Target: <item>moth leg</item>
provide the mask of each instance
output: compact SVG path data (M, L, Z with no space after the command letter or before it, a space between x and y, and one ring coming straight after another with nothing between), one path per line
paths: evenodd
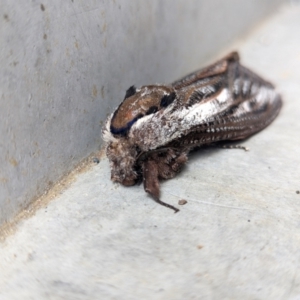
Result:
M171 209L176 213L180 210L177 208L160 200L159 198L160 192L159 182L158 175L158 167L156 163L152 160L148 160L143 163L143 172L144 190L151 195L156 202L162 205Z
M226 149L240 149L246 151L246 152L249 151L249 148L244 146L238 145L221 145L220 144L221 148Z
M223 149L240 149L246 151L246 152L250 150L249 148L245 146L232 144L226 143L227 144L223 143L218 143L220 144L212 144L208 146L217 147Z
M185 152L180 154L175 154L170 151L168 155L166 157L162 158L156 157L155 161L157 164L158 168L158 172L159 178L168 179L175 177L181 170L187 161L187 155Z

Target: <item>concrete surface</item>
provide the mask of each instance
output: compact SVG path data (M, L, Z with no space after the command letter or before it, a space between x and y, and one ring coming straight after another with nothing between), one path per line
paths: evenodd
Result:
M197 67L208 58L212 58L218 51L267 15L273 12L283 0L224 0L204 1L192 0L188 1L176 0L163 1L115 0L73 0L69 1L49 0L38 1L0 0L0 102L0 224L10 219L42 193L81 160L101 146L100 129L105 118L123 97L126 89L133 84L138 85L164 81L168 82Z
M295 193L300 189L300 144L299 140L300 124L300 8L295 1L272 18L267 20L232 48L238 48L245 64L276 83L284 99L284 106L278 118L267 129L244 142L250 151L214 149L206 149L192 155L186 168L178 177L162 183L162 199L176 206L179 199L185 199L189 202L176 214L168 209L158 205L146 195L141 186L127 188L113 184L110 180L108 161L104 159L87 172L79 175L71 187L49 204L37 211L32 218L20 222L16 232L0 245L0 299L179 299L300 299L300 194Z

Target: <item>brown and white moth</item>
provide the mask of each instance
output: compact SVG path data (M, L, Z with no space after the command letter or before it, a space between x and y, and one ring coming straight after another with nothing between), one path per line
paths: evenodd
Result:
M160 84L144 86L138 89L133 86L128 89L123 101L116 110L108 119L103 130L103 136L106 143L106 152L111 166L111 179L126 186L132 186L142 179L145 191L151 195L156 202L172 209L177 213L178 209L160 200L159 180L173 178L182 168L187 161L189 151L204 145L215 144L222 141L234 141L244 139L261 130L271 123L278 114L282 105L281 97L274 89L272 84L264 80L246 68L240 65L238 53L232 52L224 58L209 66L191 74L169 85Z

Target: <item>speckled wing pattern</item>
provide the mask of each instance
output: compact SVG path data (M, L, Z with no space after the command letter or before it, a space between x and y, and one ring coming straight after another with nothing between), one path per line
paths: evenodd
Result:
M173 83L172 86L182 95L184 107L194 107L199 106L199 109L195 108L195 110L207 112L204 118L202 117L197 118L193 112L194 123L189 132L181 139L175 142L177 144L183 141L183 144L205 144L225 140L236 140L243 139L259 131L269 125L279 113L282 103L280 95L276 93L272 84L264 80L240 64L238 54L234 52L215 64L205 69L187 76L180 80ZM187 92L192 90L191 95L186 96Z

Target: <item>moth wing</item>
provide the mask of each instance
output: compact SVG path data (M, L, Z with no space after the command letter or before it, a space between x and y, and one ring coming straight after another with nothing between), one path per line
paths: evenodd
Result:
M244 99L244 101L232 106L222 114L215 119L212 125L208 126L208 130L216 140L238 140L246 138L263 129L273 121L280 111L282 104L281 97L273 90L269 90L262 87L255 96Z
M240 65L237 55L233 53L217 63L198 72L192 74L173 84L177 97L176 102L161 114L156 114L140 120L133 126L129 135L143 151L147 151L164 147L190 147L213 143L220 141L241 139L245 138L267 126L278 114L282 104L280 95L276 93L272 84L264 80L246 68Z
M192 84L194 92L187 97L182 97L187 113L183 116L186 120L190 120L191 127L176 143L188 145L193 144L201 145L224 140L236 140L245 138L261 130L271 123L278 114L282 105L282 101L280 96L274 89L273 85L258 76L246 68L240 65L238 61L230 60L227 64L227 68L225 72L221 74L212 75L209 81L205 84L201 84L197 87L197 80ZM183 94L187 94L188 86L180 89Z
M238 62L239 60L239 56L237 52L231 52L231 53L227 55L215 63L203 68L184 77L172 83L172 86L176 89L180 89L189 86L198 81L209 77L219 75L224 73L228 70L228 66L230 62L235 61L233 62Z

